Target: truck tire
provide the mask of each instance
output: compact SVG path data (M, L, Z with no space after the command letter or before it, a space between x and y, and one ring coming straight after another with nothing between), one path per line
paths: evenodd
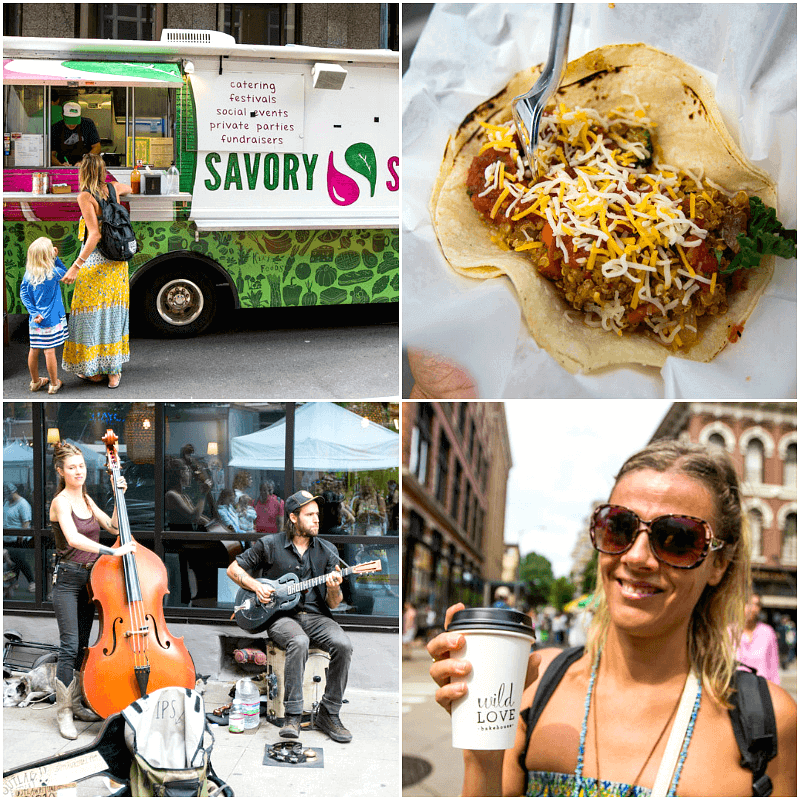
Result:
M144 292L144 305L145 317L150 326L160 333L175 337L190 337L199 334L209 326L214 317L216 305L215 288L211 280L203 274L192 274L186 269L173 269L168 272L156 275Z

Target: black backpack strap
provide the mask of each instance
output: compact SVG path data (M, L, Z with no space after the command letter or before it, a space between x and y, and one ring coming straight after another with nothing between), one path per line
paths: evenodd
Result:
M583 655L584 649L583 645L563 650L549 665L538 685L531 707L522 711L526 721L526 736L525 745L519 757L519 762L522 770L526 772L525 759L533 730L547 703L569 667Z
M729 712L733 729L741 755L741 766L751 771L753 776L752 787L754 796L769 796L772 792L772 781L766 774L768 762L777 755L777 732L773 706L766 679L747 666L745 670L738 669L735 674L735 692L732 699L735 705Z

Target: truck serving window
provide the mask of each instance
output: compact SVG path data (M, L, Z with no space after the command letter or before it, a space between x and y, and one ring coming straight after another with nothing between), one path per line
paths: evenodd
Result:
M88 146L99 142L99 150L109 167L132 167L137 160L158 168L168 168L174 158L174 140L172 135L174 102L167 87L96 87L76 88L17 85L4 85L4 168L75 165L76 140L81 139ZM74 119L64 121L63 108L68 102L80 106L80 122ZM49 99L49 127L45 130L46 120L44 108Z
M42 86L12 86L4 86L3 116L4 120L4 168L23 167L44 167L44 123L43 119L44 91Z

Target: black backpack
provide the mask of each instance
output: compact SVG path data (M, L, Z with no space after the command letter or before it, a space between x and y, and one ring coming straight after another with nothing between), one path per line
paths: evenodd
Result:
M734 707L729 712L735 737L740 750L742 767L751 770L753 777L752 784L753 796L770 796L772 792L772 781L766 774L767 763L777 755L777 733L773 707L766 680L747 667L749 671L737 670L735 677ZM570 665L583 655L583 646L565 649L550 664L542 677L531 707L523 711L526 722L526 744L520 758L520 766L525 771L524 759L533 730L547 702Z
M101 239L97 246L101 254L110 261L128 261L139 249L135 234L127 210L118 202L115 189L112 183L107 183L109 198L105 200L98 196L94 196L101 208L100 226L101 234Z

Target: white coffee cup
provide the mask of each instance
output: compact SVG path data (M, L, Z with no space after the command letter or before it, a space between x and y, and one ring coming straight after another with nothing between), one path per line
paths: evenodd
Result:
M453 748L484 750L506 750L514 744L529 655L535 636L528 616L512 609L492 608L474 608L455 612L447 632L458 632L464 636L466 644L462 649L450 653L451 658L469 661L473 669L465 679L467 691L465 696L453 702L451 707Z

